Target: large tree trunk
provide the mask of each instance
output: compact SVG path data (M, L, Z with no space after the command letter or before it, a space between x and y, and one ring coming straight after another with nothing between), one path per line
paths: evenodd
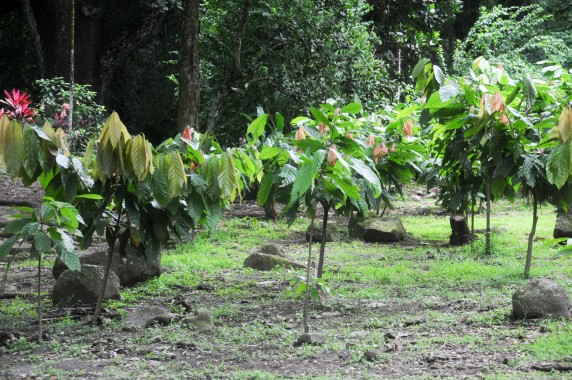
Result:
M180 67L179 88L178 129L181 133L187 126L199 131L200 88L199 85L199 64L198 47L199 25L199 0L183 0L183 19L181 23L180 36L179 63Z
M136 0L117 2L109 0L84 0L76 4L75 31L75 69L74 74L76 83L92 85L93 89L98 92L100 100L103 99L115 72L125 58L148 42L159 33L169 13L146 5ZM43 78L63 77L66 81L70 82L70 49L72 0L21 0L38 55L38 61ZM134 11L133 17L123 25L109 25L109 12L127 12Z

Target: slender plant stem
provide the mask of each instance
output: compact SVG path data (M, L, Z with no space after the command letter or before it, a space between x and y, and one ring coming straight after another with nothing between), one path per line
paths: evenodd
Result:
M111 242L108 242L107 260L104 269L104 275L103 280L100 286L98 297L92 321L92 323L97 323L98 318L101 314L101 311L104 295L107 285L110 269L112 262L115 244L118 236L121 217L121 205L119 205L118 214L115 228L109 227L111 230L110 234L112 235Z
M38 262L37 286L37 298L38 296L37 304L38 326L38 343L42 343L42 337L43 333L42 328L43 328L42 323L42 316L41 293L41 255L39 255Z
M8 260L7 263L6 268L3 275L2 280L0 283L0 293L3 293L5 290L6 285L7 281L8 273L11 267L12 261L13 260Z
M474 254L474 250L475 232L475 210L476 202L475 189L473 185L472 189L471 202L471 253Z
M309 240L308 257L306 279L306 290L304 302L303 317L304 329L304 333L309 333L309 319L308 312L310 293L310 270L312 254L312 249L314 230L314 226L315 216L313 213L311 220L310 236Z
M486 238L485 255L489 256L490 254L491 256L491 229L490 225L491 211L491 185L489 180L486 185L486 208L487 206L486 215Z
M530 273L532 256L533 242L536 231L538 216L537 210L538 204L536 196L532 192L533 214L533 221L531 230L528 237L528 241L526 261L525 265L524 274L524 278L527 279L530 277Z
M317 271L317 278L322 278L325 252L326 241L327 229L328 217L330 205L326 203L322 203L323 208L324 212L323 218L323 222L321 234L320 250L319 261ZM312 232L313 230L313 223L312 225Z
M70 40L70 92L68 124L68 132L72 131L73 122L74 100L74 93L75 71L75 8L75 0L71 0L71 17Z

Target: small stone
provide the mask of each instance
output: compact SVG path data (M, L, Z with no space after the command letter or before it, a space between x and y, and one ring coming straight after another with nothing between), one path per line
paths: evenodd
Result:
M418 325L422 324L426 322L426 319L424 318L415 318L417 319L408 320L403 323L404 326L406 327Z
M298 347L304 345L304 344L315 345L321 345L325 344L325 340L326 340L324 335L320 333L305 333L301 335L300 335L294 344L294 347Z
M125 320L125 325L127 328L140 329L149 327L155 324L166 325L170 324L174 315L164 308L159 306L143 306L135 309Z
M162 341L162 337L160 336L155 336L150 339L151 344L152 343L161 343Z
M369 350L364 353L364 359L371 362L374 362L379 360L379 356L378 352L373 350Z
M182 323L194 326L196 328L201 331L205 330L209 330L213 328L214 324L211 316L209 312L204 310L199 310L195 316L188 317L181 320Z
M244 266L255 269L264 271L268 271L276 267L281 267L301 269L305 268L305 266L292 260L278 256L258 252L254 252L246 258L244 262Z

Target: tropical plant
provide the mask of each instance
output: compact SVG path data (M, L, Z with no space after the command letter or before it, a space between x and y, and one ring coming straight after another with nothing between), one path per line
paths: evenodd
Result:
M4 259L10 252L14 245L26 242L31 243L30 258L38 260L37 273L37 306L38 328L38 342L42 341L43 337L42 328L41 276L42 260L43 255L55 252L66 266L70 269L76 271L80 271L80 262L74 251L74 242L73 238L81 236L80 227L83 221L75 207L67 202L59 202L49 197L44 197L41 205L38 210L28 207L17 207L19 213L12 216L15 220L9 222L2 232L11 235L0 247L0 260Z

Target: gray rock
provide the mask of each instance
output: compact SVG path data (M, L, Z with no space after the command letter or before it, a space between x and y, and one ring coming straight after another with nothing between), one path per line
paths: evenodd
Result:
M330 221L327 225L326 239L325 240L326 242L339 241L343 240L344 230L347 230L345 226L341 228L335 221ZM322 237L323 221L316 224L314 229L313 242L320 242ZM306 230L306 241L309 242L310 236L311 226L308 226ZM347 231L346 236L347 238Z
M400 219L396 218L367 218L360 221L350 221L350 237L354 238L361 239L367 242L374 242L383 243L396 242L404 240L406 236L406 231Z
M265 245L264 245L259 248L259 252L262 253L270 255L279 256L284 258L288 257L285 251L279 246L275 244L267 244Z
M545 278L537 278L530 281L516 290L512 297L513 315L516 318L552 318L556 319L562 317L570 318L570 314L571 302L569 293L561 286L549 279Z
M558 210L557 215L555 226L553 233L554 238L572 238L572 208L567 212L563 210Z
M104 269L102 266L90 265L82 265L81 272L67 270L62 273L56 281L52 294L52 300L54 304L74 306L84 304L93 305L97 302L100 286L104 276ZM119 292L120 284L118 276L111 269L104 295L104 299L120 299L120 294Z
M156 324L165 325L171 324L172 318L175 316L168 310L159 306L143 306L137 308L130 313L125 320L124 323L127 328L138 329L146 328Z
M305 333L301 335L300 335L294 344L295 348L306 344L313 345L324 345L326 340L324 335L320 333Z
M267 271L272 269L276 267L297 268L301 269L305 268L305 266L290 259L282 257L258 252L254 252L246 258L243 266L259 270Z
M152 260L147 261L145 257L139 255L134 247L127 245L125 258L120 256L118 244L116 246L114 252L111 268L119 277L122 286L130 286L160 275L162 270L160 255ZM85 251L78 253L79 258L82 265L88 264L104 266L106 261L107 251L106 245L93 247ZM52 272L56 280L61 273L67 269L64 263L57 257Z
M364 353L364 359L371 362L374 362L379 360L379 354L377 351L373 350L369 350Z
M196 315L182 319L181 322L184 324L191 325L201 331L205 330L209 330L213 328L214 324L211 316L209 312L204 310L198 310Z

